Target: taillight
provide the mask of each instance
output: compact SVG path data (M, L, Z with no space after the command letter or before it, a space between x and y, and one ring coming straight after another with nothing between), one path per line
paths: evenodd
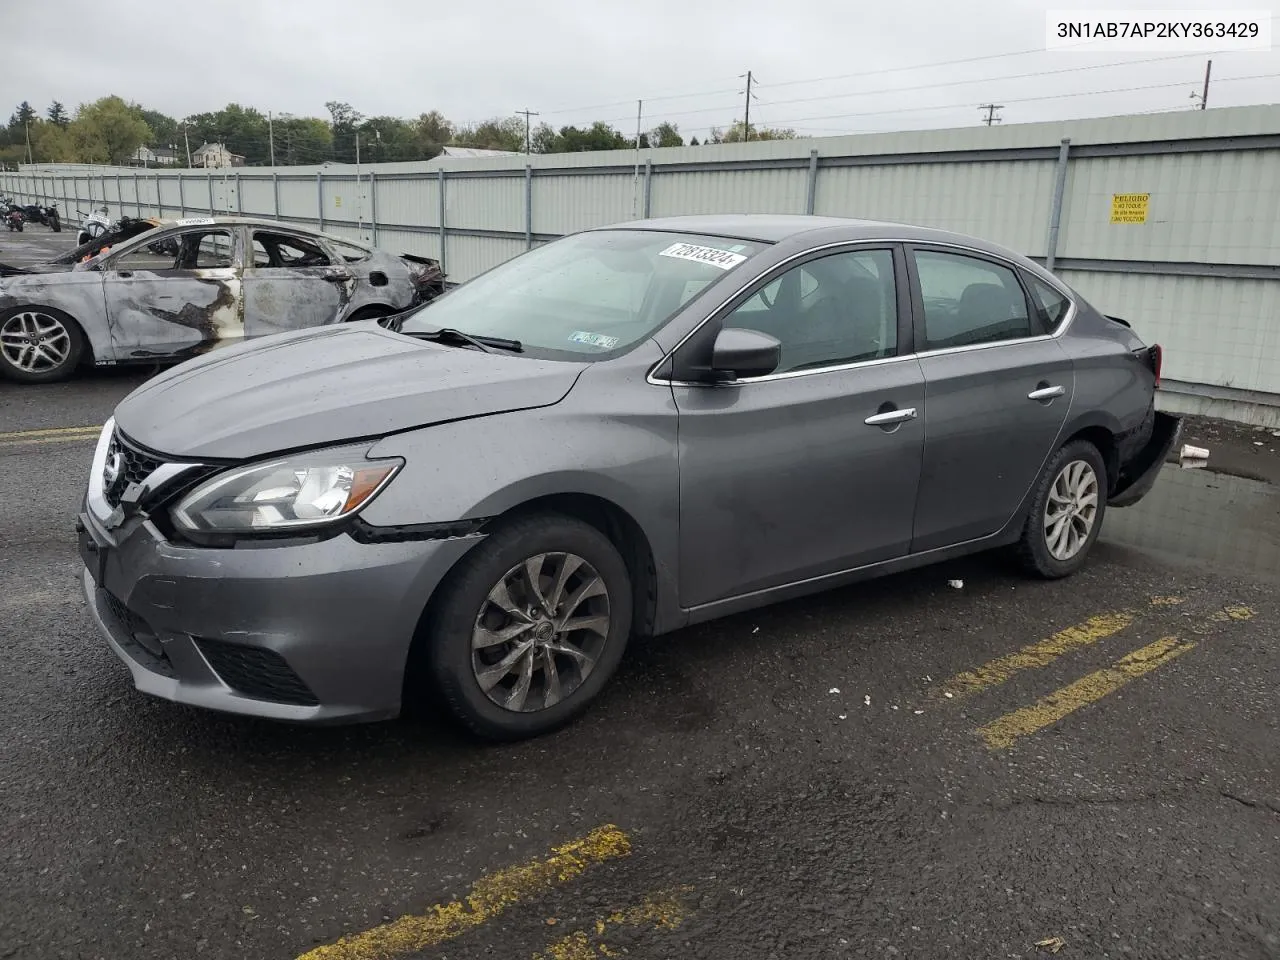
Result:
M1149 362L1154 376L1156 389L1160 388L1163 353L1161 345L1155 344L1150 347L1149 354Z

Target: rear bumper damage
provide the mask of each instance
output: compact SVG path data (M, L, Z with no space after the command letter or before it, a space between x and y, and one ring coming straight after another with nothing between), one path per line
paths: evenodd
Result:
M1117 484L1107 502L1110 507L1123 507L1133 505L1142 499L1152 488L1162 467L1181 437L1183 426L1183 419L1157 410L1150 438L1138 453L1123 465Z

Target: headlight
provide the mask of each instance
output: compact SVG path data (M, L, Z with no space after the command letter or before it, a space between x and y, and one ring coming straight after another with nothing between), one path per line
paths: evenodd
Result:
M173 520L181 530L202 533L247 533L316 528L351 516L368 503L403 465L403 459L366 460L363 448L319 451L235 470L212 478L185 496L172 511Z

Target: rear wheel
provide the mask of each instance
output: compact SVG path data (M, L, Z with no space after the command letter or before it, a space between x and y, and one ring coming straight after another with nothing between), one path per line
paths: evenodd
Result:
M1099 533L1106 508L1107 474L1103 458L1095 446L1085 440L1075 440L1067 444L1052 457L1041 477L1018 546L1019 557L1025 568L1034 575L1048 579L1060 578L1076 572L1084 563Z
M84 335L75 321L65 313L48 307L20 307L0 313L0 374L18 382L33 383L53 382L65 379L74 372L83 354L85 346Z
M620 662L631 629L632 591L626 563L606 536L586 523L559 514L542 514L513 521L495 531L463 559L444 585L428 619L424 649L427 671L452 714L477 735L496 740L511 740L540 735L561 726L583 712L612 676Z

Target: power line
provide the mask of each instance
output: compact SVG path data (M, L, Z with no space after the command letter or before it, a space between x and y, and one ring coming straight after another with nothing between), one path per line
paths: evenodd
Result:
M991 126L992 124L1001 122L1001 118L995 115L996 111L1003 108L1002 104L987 103L978 106L979 111L985 110L987 115L984 121L987 126Z
M1177 82L1046 95L1008 99L1005 104L1025 103L1151 90L1181 87L1185 86L1185 80ZM901 107L885 110L848 114L833 114L774 121L778 123L801 123L815 120L838 119L848 119L904 113L962 109L970 107L970 103L956 103L942 105L918 107ZM1269 79L1280 77L1280 72L1220 79L1216 82L1223 83L1262 79Z
M933 83L840 93L773 101L767 100L759 101L768 106L777 106L898 93L921 92L969 85L1038 78L1087 71L1196 58L1201 54L1181 54L1172 56L1071 67L1030 73L945 81ZM721 106L663 114L668 117L691 116L697 114L723 112L726 108ZM620 122L621 118L604 122ZM771 88L782 84L764 85Z

